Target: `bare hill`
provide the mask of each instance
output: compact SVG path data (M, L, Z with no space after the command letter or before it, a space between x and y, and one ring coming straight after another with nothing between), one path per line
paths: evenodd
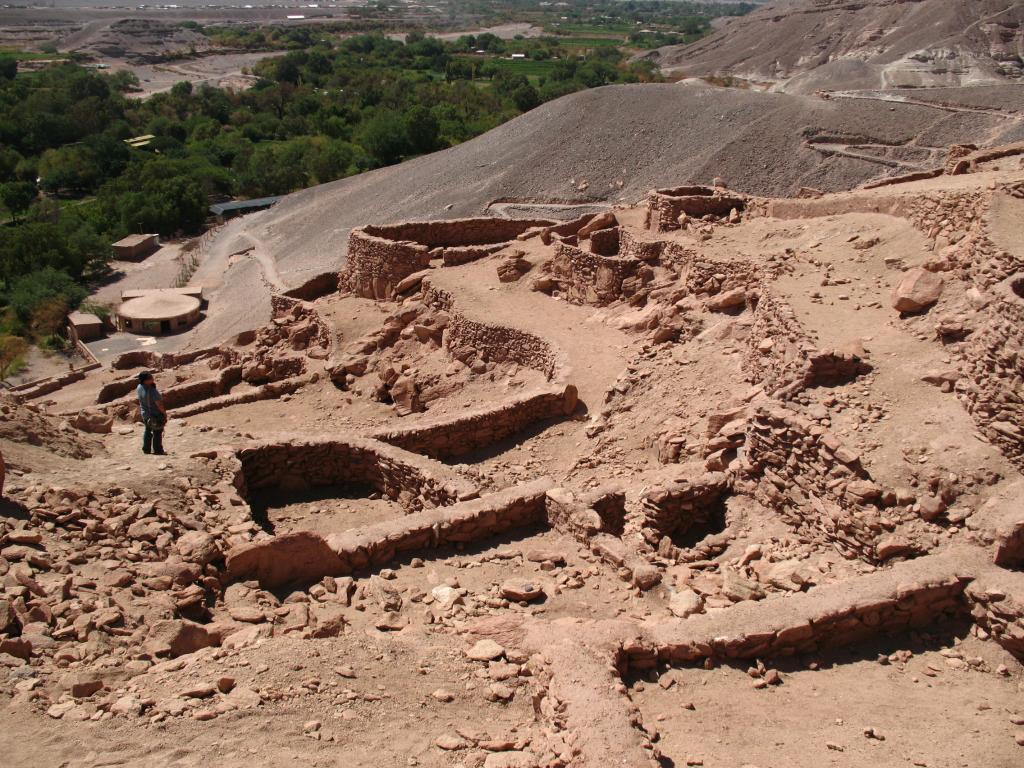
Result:
M157 62L173 56L205 51L211 48L209 39L199 33L176 24L154 19L125 18L107 24L100 22L92 22L62 41L61 48L113 58L122 58L138 63Z
M1024 4L1018 0L865 0L857 3L840 0L780 0L770 6L726 24L719 32L690 46L669 46L648 54L666 70L696 75L728 74L771 83L791 92L856 88L953 86L1021 80L1022 75Z
M829 191L847 190L870 178L941 165L947 144L961 142L997 143L1024 138L1020 119L1012 115L965 113L943 107L866 99L834 100L680 84L612 86L574 94L545 105L463 145L388 168L295 193L270 210L235 223L218 239L220 249L235 253L255 244L265 247L285 285L294 285L342 263L349 228L367 222L385 223L401 219L450 218L479 213L491 201L502 198L633 202L654 186L687 182L709 183L718 176L735 189L755 194L786 195L807 186Z

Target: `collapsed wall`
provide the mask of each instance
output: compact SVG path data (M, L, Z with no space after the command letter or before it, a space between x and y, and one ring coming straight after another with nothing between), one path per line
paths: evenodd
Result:
M439 259L448 266L466 263L499 250L530 229L555 225L551 220L476 218L472 219L404 223L395 225L377 226L371 225L353 229L350 233L346 267L340 275L339 287L362 297L383 300L393 299L395 289L403 279L430 266L431 259Z
M665 244L662 254L663 262L673 266L679 273L679 279L690 293L714 295L723 292L739 289L754 289L764 277L774 276L770 265L764 264L759 265L749 260L741 259L718 259L678 243L670 242Z
M845 556L875 563L892 557L916 554L921 552L913 543L900 537L886 537L895 527L894 521L883 516L881 509L883 489L875 483L861 463L859 455L842 444L837 437L815 421L777 403L759 407L752 416L747 432L745 454L746 473L755 479L754 497L794 528L816 541L833 545Z
M583 305L604 306L620 299L628 299L652 279L653 275L643 262L630 256L605 255L586 251L576 246L561 241L555 244L554 254L547 266L548 272L557 283L561 292L570 303Z
M802 219L854 213L878 213L906 219L928 239L930 248L935 255L930 261L929 268L938 271L952 271L959 277L982 288L989 287L1024 269L1024 261L1010 252L998 247L991 238L989 220L995 196L1003 195L1019 199L1024 196L1024 186L1020 182L1005 184L981 191L971 190L936 190L914 194L894 192L888 195L872 194L853 194L808 200L800 199L772 200L768 209L771 217L783 219Z
M781 399L787 399L809 387L833 385L848 381L871 370L870 366L856 354L827 349L819 349L800 324L791 306L771 293L766 287L762 285L742 363L743 369L750 380L762 385L767 393Z

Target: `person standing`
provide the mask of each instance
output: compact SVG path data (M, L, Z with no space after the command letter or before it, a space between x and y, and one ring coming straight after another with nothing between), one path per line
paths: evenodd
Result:
M143 445L143 450L145 454L165 455L163 444L163 432L167 419L166 410L152 374L148 372L139 373L139 384L136 391L140 406L140 413L145 427Z

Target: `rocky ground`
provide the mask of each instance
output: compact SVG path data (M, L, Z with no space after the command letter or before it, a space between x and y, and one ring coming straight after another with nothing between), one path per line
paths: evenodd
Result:
M135 352L62 388L0 405L0 444L7 471L0 529L0 742L10 765L235 765L297 761L326 766L410 765L515 768L570 766L1015 766L1024 754L1024 610L1019 348L1013 328L1023 256L1018 219L1024 179L1018 153L966 163L971 171L858 192L771 200L707 189L704 198L735 200L715 215L666 214L685 194L669 192L556 227L537 226L475 261L446 267L439 249L424 271L397 274L408 239L383 244L379 263L357 250L335 291L301 300L274 295L271 322L188 354ZM142 368L155 369L170 412L166 457L142 456L132 383ZM365 299L365 268L372 273L389 300Z

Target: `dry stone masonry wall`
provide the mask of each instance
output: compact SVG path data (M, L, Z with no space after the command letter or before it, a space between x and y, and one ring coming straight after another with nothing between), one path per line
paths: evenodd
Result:
M564 242L557 242L554 255L550 265L550 273L569 302L576 304L602 306L632 295L645 281L636 279L644 266L643 262L631 257L607 256L589 252Z
M772 294L766 287L762 287L743 359L743 369L752 381L764 386L766 392L784 400L809 387L831 385L847 381L870 371L870 366L856 354L829 349L819 349L806 333L790 305Z
M963 366L966 377L956 385L961 399L985 435L999 446L1018 467L1024 468L1024 294L1024 276L1004 283L997 297L987 311L988 319L984 326L970 336L964 354Z
M634 669L652 669L659 661L681 664L712 658L721 660L783 657L850 645L875 637L891 637L908 629L928 626L942 620L964 615L967 609L963 595L969 579L958 576L956 568L948 558L934 556L902 564L888 571L880 571L858 580L857 598L851 601L849 584L826 585L781 601L746 602L729 609L736 620L732 627L746 627L745 631L726 631L709 616L695 616L683 621L670 621L651 626L648 632L623 645L619 666Z
M237 453L246 487L251 492L273 488L295 491L352 483L369 485L409 509L419 509L450 504L475 495L476 491L473 485L433 460L375 440L361 438L337 439L303 439L296 435L295 439L260 442L240 448Z
M385 301L394 298L394 290L405 278L428 267L432 259L439 258L448 267L480 258L500 249L528 230L554 225L550 220L521 220L494 218L470 219L427 222L412 222L389 226L369 226L353 229L350 234L346 269L340 275L339 287L362 297Z
M230 581L256 579L264 588L274 588L290 584L312 582L327 576L340 576L371 567L383 567L401 553L431 549L488 538L511 529L543 523L545 493L551 484L549 480L542 479L481 498L434 509L425 510L390 520L326 537L307 532L282 535L242 545L227 551L227 574Z
M381 430L373 434L374 438L410 451L441 459L460 456L488 446L518 433L535 423L551 419L560 419L572 413L577 403L575 386L555 386L542 392L525 394L493 408L484 408L452 418L444 417L406 426Z
M755 497L791 525L816 540L833 544L846 556L873 562L900 555L906 556L920 551L909 541L885 535L895 529L895 521L882 513L883 489L876 484L861 464L859 455L846 447L821 424L779 404L760 406L752 416L745 444L746 469L756 480Z
M679 219L681 215L699 219L706 215L720 217L729 215L732 210L743 211L747 202L746 197L707 187L691 186L650 191L647 198L647 225L649 229L661 232L672 231L680 228Z
M547 342L534 334L511 327L484 323L469 318L459 311L452 296L444 290L435 287L424 281L424 304L449 313L450 319L444 335L444 345L449 351L465 345L475 349L485 360L499 362L512 362L541 372L550 379L555 378L562 380L563 366L554 348Z

